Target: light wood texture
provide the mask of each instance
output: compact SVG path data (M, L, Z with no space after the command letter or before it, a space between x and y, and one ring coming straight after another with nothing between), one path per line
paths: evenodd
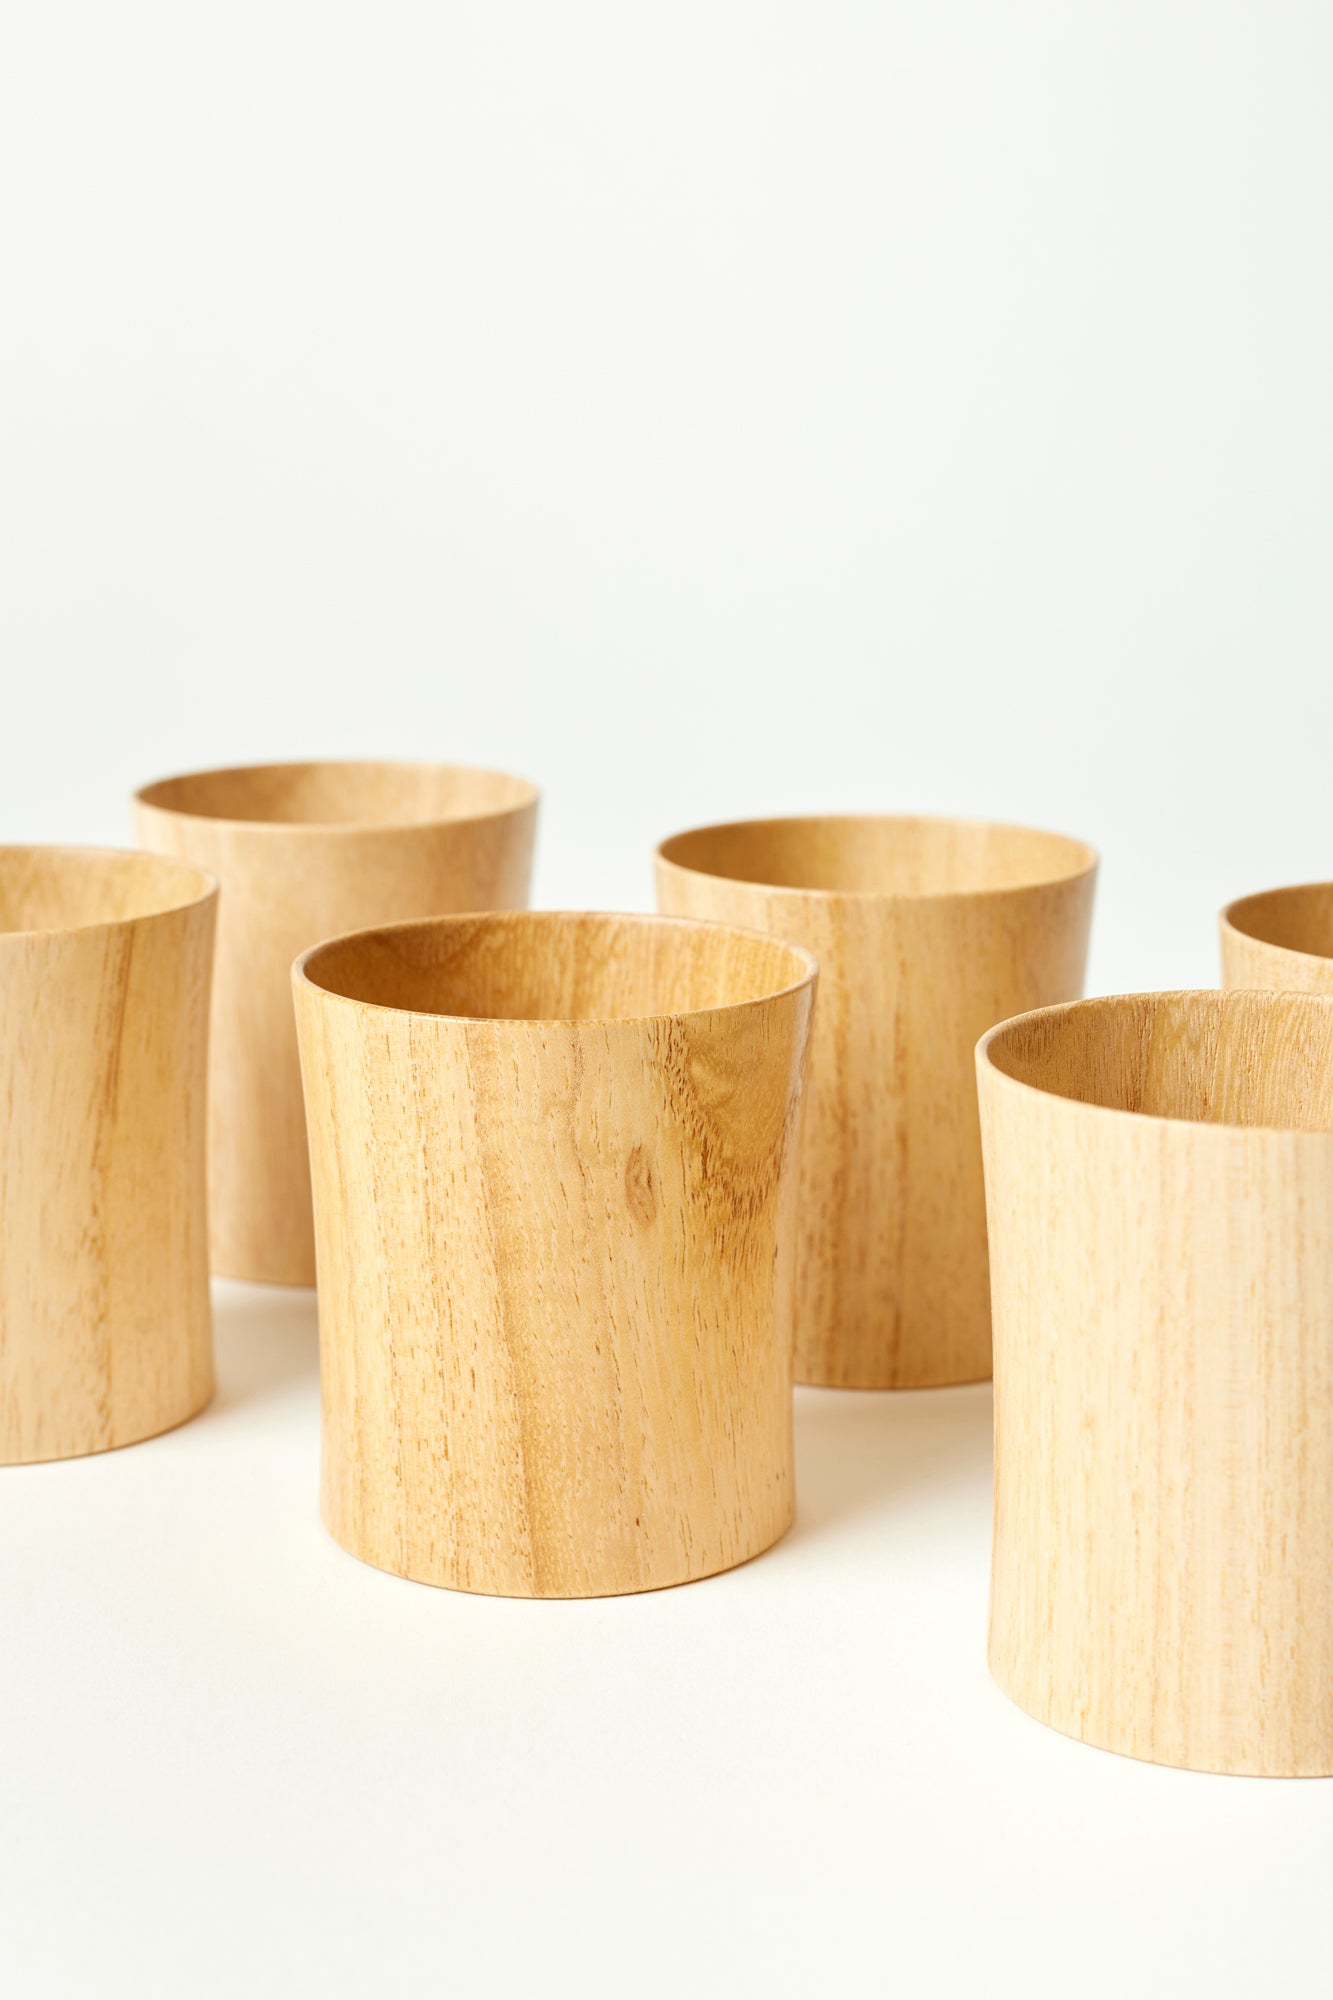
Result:
M217 893L204 871L145 855L64 848L0 847L0 1462L9 1464L75 1456L127 1444L179 1424L207 1404L214 1385L208 1284L205 1156L208 1005Z
M1316 883L1277 889L1235 901L1220 914L1223 985L1228 988L1284 989L1333 995L1333 883Z
M796 1380L864 1388L907 1388L985 1378L991 1370L988 1270L973 1053L979 1034L1006 1016L1081 992L1096 868L1093 850L1060 836L979 822L901 818L812 818L741 823L701 829L664 842L656 859L658 902L664 911L751 926L809 947L820 964L803 1145Z
M757 1555L785 1532L793 1513L791 1374L798 1115L815 968L808 955L759 936L647 917L542 914L445 919L362 934L307 953L294 974L315 1183L323 1410L322 1514L337 1541L370 1564L431 1583L501 1595L571 1597L646 1590L703 1576Z
M213 1006L209 1140L212 1267L223 1276L313 1286L315 1270L308 1153L291 996L291 965L298 954L321 940L372 924L451 911L521 907L527 902L538 795L527 782L503 774L436 765L350 762L261 766L201 773L152 785L133 804L137 838L149 850L188 857L209 869L222 884Z
M1052 1009L998 1027L978 1049L994 1293L996 1472L990 1663L999 1685L1033 1716L1092 1744L1153 1761L1210 1771L1300 1775L1333 1771L1333 999L1247 992L1138 995Z

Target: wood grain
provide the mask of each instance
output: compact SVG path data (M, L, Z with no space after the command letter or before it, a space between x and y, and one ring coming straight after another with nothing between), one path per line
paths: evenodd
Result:
M1277 889L1233 902L1220 915L1223 985L1228 988L1277 989L1333 994L1333 883L1314 883Z
M0 1463L23 1463L102 1451L153 1435L197 1413L213 1393L213 1358L206 1247L205 1103L209 989L217 891L203 870L143 855L64 848L0 847L0 1432Z
M809 947L821 965L803 1146L796 1379L805 1382L868 1388L907 1388L985 1378L991 1370L988 1267L973 1054L978 1035L1006 1016L1081 992L1096 868L1093 850L1060 836L980 822L891 818L819 818L750 822L699 829L665 842L655 858L660 909L751 926Z
M365 933L308 952L293 973L314 1169L323 1406L322 1514L335 1539L360 1558L398 1574L466 1590L520 1596L583 1596L646 1590L703 1576L753 1557L783 1534L793 1515L791 1376L798 1115L815 969L808 955L760 936L646 917L535 914L448 918Z
M990 1662L999 1685L1030 1714L1083 1741L1140 1758L1213 1772L1333 1774L1333 999L1273 993L1146 994L1051 1009L998 1027L978 1049L994 1293L996 1476Z
M320 940L375 923L445 912L523 906L527 900L537 807L535 788L505 774L436 765L352 762L261 766L198 773L149 786L133 802L137 838L149 850L188 857L209 869L222 885L213 1007L210 1107L212 1268L228 1277L299 1285L315 1283L309 1164L289 979L295 956Z

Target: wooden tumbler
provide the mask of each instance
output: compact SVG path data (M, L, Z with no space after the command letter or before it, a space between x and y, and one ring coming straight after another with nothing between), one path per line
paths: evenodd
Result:
M1032 1716L1091 1744L1160 1763L1231 1774L1333 1774L1333 999L1281 993L1185 992L1101 999L1031 1014L995 1029L978 1048L994 1295L996 1469L990 1663L999 1685Z
M133 802L139 844L157 852L187 856L213 871L222 885L213 1004L209 1132L212 1267L223 1276L266 1282L313 1286L315 1267L309 1162L290 986L293 959L316 942L369 924L446 912L522 906L527 902L537 803L536 789L520 779L487 771L423 764L336 762L246 767L173 778L144 788Z
M1284 989L1333 995L1333 883L1317 883L1282 888L1240 899L1222 911L1220 921L1223 985L1228 988Z
M646 1590L705 1576L756 1555L783 1535L793 1516L791 1376L797 1128L815 965L806 953L749 933L647 917L546 914L446 918L356 934L309 951L293 972L315 1185L323 1412L322 1512L332 1535L354 1555L399 1575L470 1591L528 1597L579 1597Z
M0 1462L14 1464L94 1453L152 1436L196 1414L213 1394L213 1363L207 1260L205 1117L209 993L217 887L201 869L140 854L70 848L0 847Z
M795 1374L803 1382L862 1388L906 1388L979 1380L992 1372L982 1160L977 1120L973 1050L981 1032L1015 1012L1081 993L1096 869L1096 854L1077 840L1015 827L959 820L852 817L775 820L712 826L664 842L656 856L658 902L664 911L743 924L798 942L815 953L820 967L804 1128Z

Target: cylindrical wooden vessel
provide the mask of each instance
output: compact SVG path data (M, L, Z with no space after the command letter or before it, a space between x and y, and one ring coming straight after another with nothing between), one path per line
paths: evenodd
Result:
M319 940L377 923L447 912L524 906L527 902L538 795L524 780L493 772L423 764L335 762L246 767L173 778L144 788L134 800L135 833L145 849L188 857L209 869L221 883L210 1067L209 1155L212 1268L227 1277L299 1285L316 1282L309 1163L290 987L293 959Z
M865 1388L909 1388L982 1379L991 1373L988 1267L973 1052L979 1034L1011 1014L1081 993L1096 870L1094 851L1078 841L1022 828L958 820L846 817L747 822L699 829L665 841L655 857L659 907L668 912L747 925L799 943L815 953L820 967L804 1128L795 1374L801 1382Z
M996 1028L978 1048L994 1296L996 1473L990 1663L999 1685L1032 1716L1091 1744L1151 1761L1216 1772L1286 1775L1333 1774L1333 999L1282 993L1182 992L1094 1000L1029 1015Z
M97 1452L146 1438L182 1422L206 1405L214 1386L208 1285L205 1157L208 1008L217 890L202 869L141 854L69 848L0 847L0 1463L32 1462Z
M1285 989L1333 995L1333 883L1315 883L1276 889L1232 902L1220 915L1223 985L1228 988Z
M791 1374L798 1118L815 967L807 954L758 935L649 917L495 913L390 927L328 943L305 955L293 972L315 1185L323 1412L322 1510L334 1538L367 1563L426 1582L495 1595L577 1597L645 1590L705 1576L758 1554L782 1535L793 1515Z

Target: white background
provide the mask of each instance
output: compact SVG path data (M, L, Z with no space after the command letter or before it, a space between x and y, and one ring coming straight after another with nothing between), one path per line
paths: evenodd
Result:
M126 795L141 780L212 762L359 751L501 764L543 783L538 902L647 907L653 841L699 819L803 809L925 809L1013 817L1087 836L1104 852L1091 988L1214 982L1214 910L1235 893L1332 873L1333 17L1321 0L652 5L0 0L0 839L127 840ZM1333 1787L1199 1778L1137 1766L1059 1740L1009 1708L984 1674L989 1392L799 1398L800 1525L780 1550L728 1578L638 1601L548 1606L478 1602L381 1578L333 1549L317 1525L313 1300L219 1287L220 1399L200 1423L129 1453L0 1478L0 1980L16 1995L385 1993L1326 1994Z

